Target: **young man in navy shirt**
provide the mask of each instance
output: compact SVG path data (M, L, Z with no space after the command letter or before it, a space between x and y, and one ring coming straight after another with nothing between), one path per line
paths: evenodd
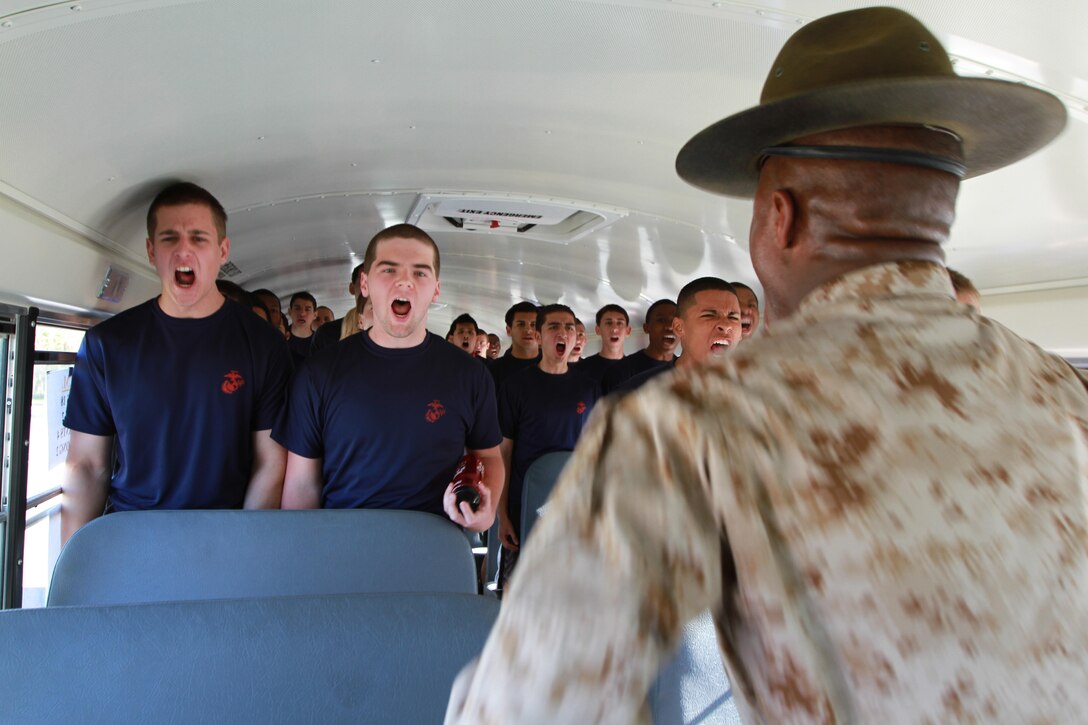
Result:
M476 339L478 332L478 326L474 318L467 313L462 313L453 320L445 339L452 344L470 355L474 355Z
M355 306L341 318L337 318L319 327L311 338L311 347L310 354L314 354L319 350L334 344L345 338L358 333L362 329L368 329L370 325L365 322L360 323L360 316L364 316L367 299L360 293L361 277L364 265L360 263L353 268L348 288L349 293L355 301Z
M487 354L490 343L488 333L482 329L478 329L473 353L475 357L483 361L487 361Z
M487 337L489 343L486 355L487 359L490 361L497 359L501 351L501 340L496 333L488 333Z
M66 541L81 525L102 514L107 502L112 510L203 508L274 508L279 505L285 460L284 450L270 438L270 430L281 409L290 367L288 348L278 332L247 308L224 298L215 285L220 265L228 260L230 246L223 207L209 192L193 184L182 183L169 186L154 199L148 214L147 253L161 280L162 290L158 297L121 313L89 330L78 354L65 424L72 431L62 509L62 541ZM110 468L114 438L117 443L117 460Z
M580 373L600 382L609 369L625 357L624 344L631 331L628 312L621 306L616 304L608 304L597 310L595 331L601 341L601 348L598 353L580 360L578 368Z
M617 393L632 392L653 378L674 368L689 368L719 361L742 340L742 315L738 294L731 283L716 277L703 277L687 283L678 295L677 314L672 323L672 328L683 348L681 355L672 363L650 369L627 380L612 392Z
M576 340L570 354L568 363L572 365L581 361L584 348L587 338L584 324L581 320L576 318Z
M485 367L425 328L429 305L439 297L439 252L432 238L414 225L400 224L379 232L367 246L361 289L372 304L374 326L308 358L293 377L287 406L274 429L274 436L288 451L282 508L396 508L444 514L459 525L478 533L491 526L504 478L494 388ZM466 449L483 460L485 469L480 505L475 512L465 501L457 505L451 483L458 461Z
M311 329L316 335L316 331L322 326L334 320L334 314L331 308L323 305L317 307L314 319L311 323ZM311 337L311 347L312 345L312 335Z
M644 329L650 339L646 348L630 355L614 366L605 374L602 384L603 393L607 394L618 388L627 380L656 367L668 365L675 361L674 351L679 340L672 328L673 320L676 316L677 306L672 300L662 299L653 303L647 311Z
M577 338L575 314L568 306L553 304L540 308L535 327L541 350L539 363L509 376L499 393L499 416L503 439L500 448L508 474L499 505L499 537L504 549L503 580L509 575L519 546L521 510L522 482L530 464L548 452L572 450L599 395L598 383L582 375L568 364L569 356Z
M747 339L758 330L760 315L757 295L750 287L740 282L731 282L740 301L742 326L742 341Z
M296 367L310 354L313 335L312 324L316 316L317 305L314 296L307 291L298 291L291 296L289 307L289 314L292 322L288 342L293 361Z
M501 389L502 384L508 377L525 368L535 365L539 358L539 342L535 330L538 308L533 302L523 301L510 307L505 314L506 332L511 340L511 346L504 354L493 361L489 368L497 391Z

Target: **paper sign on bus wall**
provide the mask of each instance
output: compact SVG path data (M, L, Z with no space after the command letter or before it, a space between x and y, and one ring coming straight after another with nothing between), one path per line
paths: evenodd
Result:
M70 431L62 423L66 409L71 386L72 374L72 368L46 371L46 400L48 427L49 453L49 470L64 462L67 456L70 440Z

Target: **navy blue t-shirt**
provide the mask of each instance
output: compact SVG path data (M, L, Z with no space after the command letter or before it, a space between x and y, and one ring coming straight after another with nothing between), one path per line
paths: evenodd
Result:
M281 333L247 309L230 300L208 318L190 319L169 317L153 299L88 329L77 357L64 425L72 430L95 435L117 437L118 456L110 484L109 500L113 510L241 508L253 466L252 433L270 429L280 413L290 372L289 353Z
M675 368L676 360L674 360L644 371L625 381L609 393L614 395L621 396L636 390L652 379Z
M669 365L676 360L676 355L670 361L663 361L652 358L646 354L644 349L623 358L618 364L611 367L602 379L602 392L607 395L619 388L623 383L639 374L658 367Z
M489 362L487 366L495 385L496 391L500 391L506 379L526 368L536 366L540 359L539 355L535 358L529 359L517 358L513 356L511 347L503 355Z
M340 341L341 328L343 324L343 318L338 318L320 326L309 339L310 343L310 354L313 354L326 347L334 345Z
M581 374L594 380L601 383L606 373L617 364L621 362L625 358L614 359L608 358L604 358L598 353L581 360L574 364L574 369Z
M516 529L520 527L522 488L522 482L530 464L548 452L573 450L585 423L600 393L599 384L572 369L564 374L548 374L535 365L509 377L499 392L499 419L503 437L513 440L512 460L508 503L509 513Z
M297 337L293 335L287 339L287 343L290 350L293 362L296 368L310 355L314 334L307 337Z
M442 498L465 449L488 449L501 443L493 384L484 366L431 332L419 346L401 349L379 347L365 331L315 353L301 365L292 381L287 405L273 431L273 438L297 455L322 459L323 479L322 503L325 508L389 508L419 510L443 515Z

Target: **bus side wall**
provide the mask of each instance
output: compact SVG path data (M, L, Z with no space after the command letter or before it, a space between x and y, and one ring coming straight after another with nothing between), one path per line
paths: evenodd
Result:
M993 295L983 295L981 303L984 314L996 320L1020 335L1048 350L1070 357L1088 357L1088 286Z
M33 305L59 311L96 311L109 314L134 305L158 294L160 287L157 277L147 261L108 255L100 245L54 220L0 194L0 301L21 305ZM128 275L127 285L120 303L105 302L97 298L110 265Z

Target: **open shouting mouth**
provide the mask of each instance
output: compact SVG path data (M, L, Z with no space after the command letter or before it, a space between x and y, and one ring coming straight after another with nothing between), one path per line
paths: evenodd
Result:
M711 341L711 353L715 354L719 354L727 352L730 349L732 342L729 338L721 338Z
M195 282L195 274L191 267L185 266L180 266L175 271L175 281L178 286L186 289L192 287Z
M399 319L406 319L411 311L411 303L409 300L402 298L395 298L390 306L395 317Z

